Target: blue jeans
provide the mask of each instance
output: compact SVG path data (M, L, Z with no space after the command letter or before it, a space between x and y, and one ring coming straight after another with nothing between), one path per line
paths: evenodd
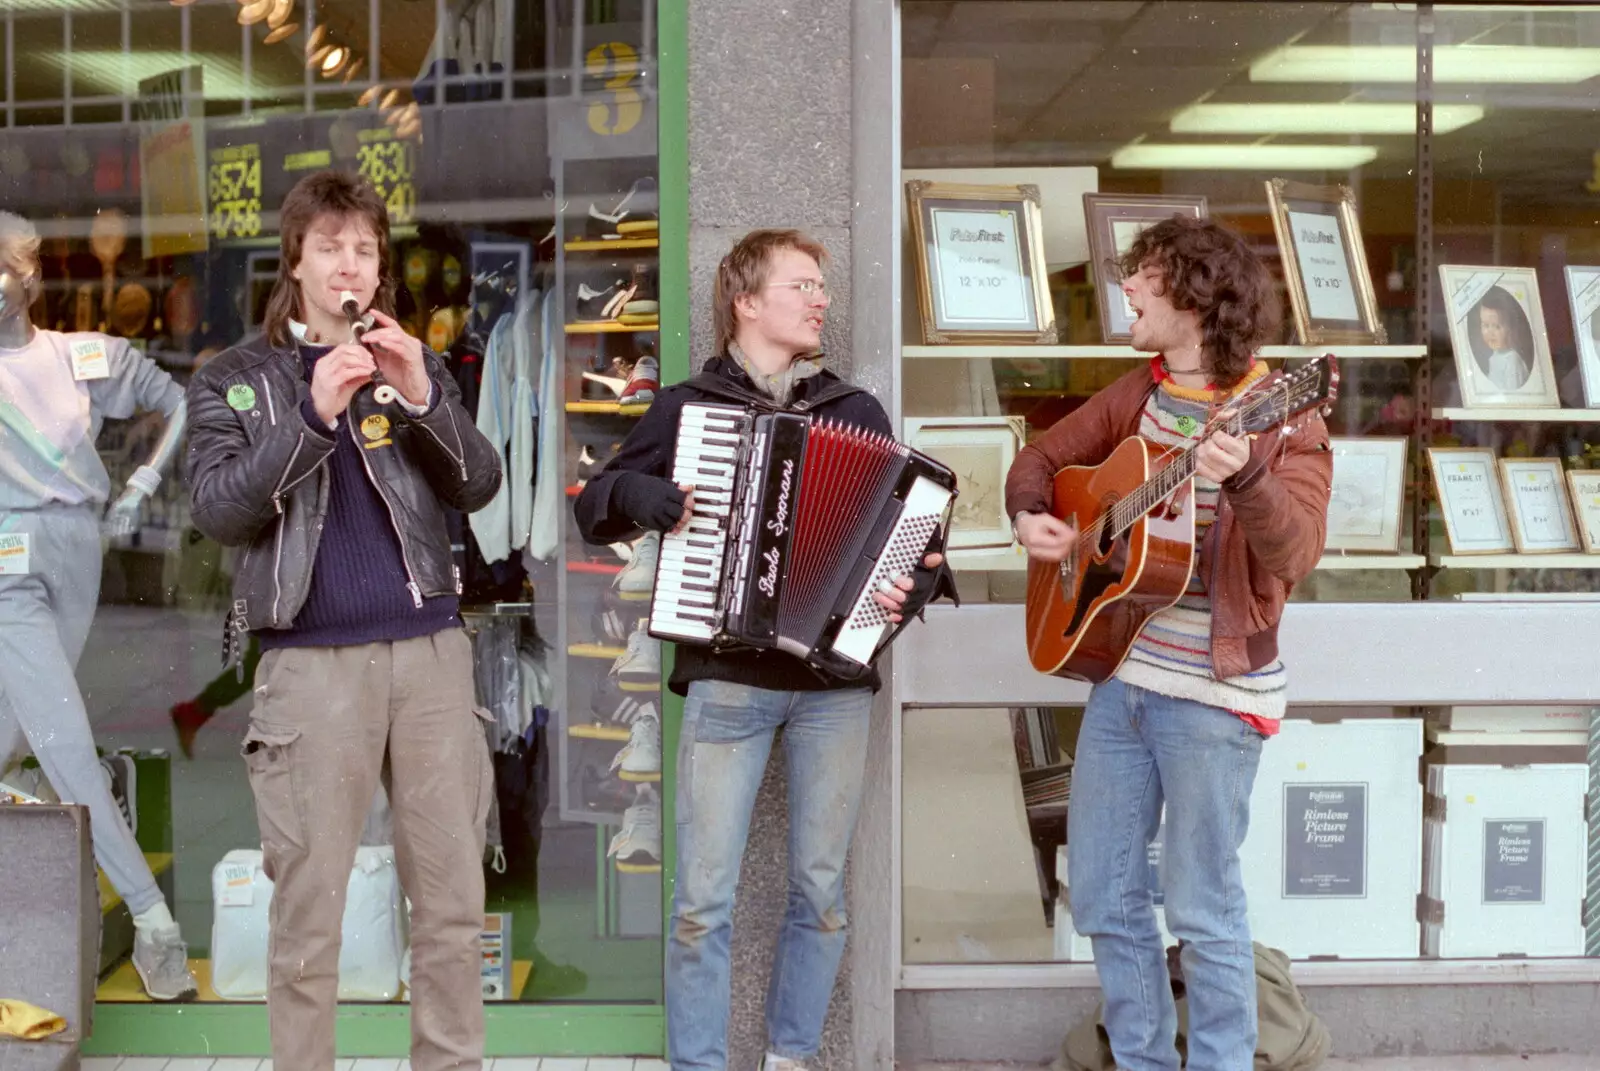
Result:
M667 952L666 999L670 1062L674 1071L726 1068L730 992L730 939L734 897L754 803L777 729L783 726L788 782L788 899L766 1003L768 1051L800 1061L815 1055L847 935L843 872L862 794L872 693L867 689L802 692L774 691L726 682L696 681L689 686L677 759L677 875Z
M1079 735L1072 780L1068 827L1068 881L1074 929L1090 938L1105 1003L1105 1024L1118 1066L1129 1071L1176 1071L1181 1066L1175 1046L1176 1014L1162 944L1154 917L1146 848L1157 834L1164 802L1166 827L1161 868L1167 927L1183 944L1181 958L1189 1008L1188 1071L1246 1071L1252 1066L1257 1037L1256 976L1238 853L1247 833L1250 798L1264 737L1235 715L1216 707L1161 695L1114 679L1093 688Z

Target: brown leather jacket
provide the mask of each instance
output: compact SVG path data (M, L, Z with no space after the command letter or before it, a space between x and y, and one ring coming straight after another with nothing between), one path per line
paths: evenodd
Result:
M1251 461L1224 484L1216 519L1201 548L1199 565L1212 579L1212 661L1215 678L1225 679L1263 667L1277 658L1277 626L1292 586L1313 571L1323 550L1333 462L1326 427L1315 412L1300 417L1293 434L1262 433L1253 441ZM1101 464L1121 441L1136 434L1144 405L1156 384L1150 368L1142 365L1113 382L1020 451L1009 471L1006 486L1007 514L1048 511L1052 504L1054 475L1065 466Z

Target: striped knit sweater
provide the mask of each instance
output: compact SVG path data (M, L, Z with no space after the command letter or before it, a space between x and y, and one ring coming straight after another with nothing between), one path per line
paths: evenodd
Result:
M1264 734L1275 734L1286 707L1286 674L1281 660L1246 674L1220 681L1214 678L1211 651L1211 600L1204 571L1196 566L1185 594L1173 606L1151 617L1115 676L1122 681L1164 695L1200 702L1234 712ZM1206 423L1212 392L1180 387L1164 377L1146 404L1139 427L1139 436L1161 447L1183 446ZM1194 478L1197 547L1214 521L1221 490L1218 484L1198 476ZM1257 363L1233 393L1243 392L1267 373L1265 366Z

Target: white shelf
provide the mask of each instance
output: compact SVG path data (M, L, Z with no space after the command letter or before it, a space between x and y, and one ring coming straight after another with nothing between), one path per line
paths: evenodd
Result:
M1600 409L1518 408L1435 408L1432 413L1434 419L1462 421L1508 422L1600 423Z
M1440 555L1431 557L1431 563L1441 568L1472 569L1507 569L1518 568L1533 569L1556 568L1579 569L1600 569L1600 554L1557 553L1551 554Z
M1149 358L1155 354L1134 350L1131 346L1094 345L904 345L901 356L906 359L1063 359ZM1426 346L1331 346L1270 346L1261 348L1260 355L1268 359L1286 359L1312 358L1332 352L1338 360L1361 359L1417 359L1427 356Z
M1321 571L1393 570L1397 571L1419 568L1426 564L1426 560L1422 555L1412 554L1350 553L1330 552L1323 555L1316 568Z

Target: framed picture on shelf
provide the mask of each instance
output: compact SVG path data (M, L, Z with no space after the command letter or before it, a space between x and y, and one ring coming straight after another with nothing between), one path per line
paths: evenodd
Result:
M1580 540L1583 551L1590 554L1600 553L1600 471L1592 470L1566 472Z
M1112 344L1130 344L1134 313L1121 288L1122 275L1116 262L1132 245L1138 234L1151 225L1179 215L1202 219L1207 217L1207 202L1203 196L1084 193L1083 198L1090 253L1090 272L1098 297L1098 310L1103 340Z
M1375 296L1355 208L1354 192L1347 185L1315 186L1278 178L1266 181L1266 190L1297 336L1302 344L1384 344L1388 338L1378 316Z
M1055 318L1047 284L1038 186L973 185L911 180L905 185L914 246L916 280L924 343L1048 344L1057 341Z
M1499 462L1517 552L1525 554L1577 552L1580 544L1561 464L1557 458L1506 458Z
M1452 555L1466 555L1512 553L1516 547L1506 514L1495 456L1491 450L1484 448L1430 448L1429 459Z
M907 444L952 468L958 479L958 495L954 504L948 546L951 551L1009 549L1013 542L1011 524L1005 508L1004 491L1005 477L1024 439L1023 416L982 416L970 417L907 418L904 425Z
M1585 404L1589 408L1600 408L1600 267L1567 266L1565 271Z
M1398 552L1404 499L1408 440L1403 437L1376 437L1330 439L1333 456L1333 484L1328 510L1325 550L1392 553Z
M1441 265L1439 269L1462 402L1465 407L1509 407L1554 408L1560 406L1534 268Z

